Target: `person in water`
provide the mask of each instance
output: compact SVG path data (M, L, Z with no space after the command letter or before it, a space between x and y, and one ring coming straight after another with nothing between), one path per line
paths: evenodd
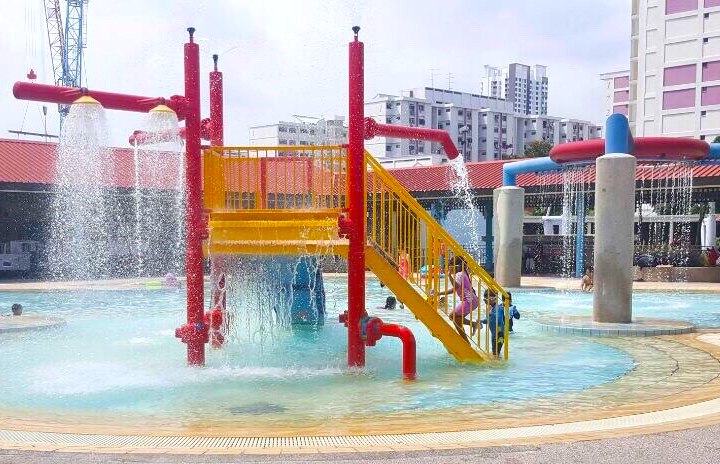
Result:
M480 322L486 324L487 323L491 337L492 352L493 356L498 357L502 351L504 343L504 325L505 323L504 308L503 304L498 304L497 295L494 291L486 290L484 294L484 299L487 317Z
M397 299L393 296L388 296L386 300L385 306L381 309L393 310L396 309Z
M591 292L593 289L593 269L589 268L586 274L582 277L581 282L581 291L586 292Z
M512 296L510 292L507 292L508 297L509 309L509 331L513 333L513 319L520 319L520 313L516 307L512 302Z
M474 335L478 327L478 322L469 320L471 313L478 308L478 298L472 286L470 277L467 271L467 266L462 257L456 256L453 263L455 274L448 274L452 287L445 291L437 294L443 302L443 296L451 294L455 292L459 300L458 304L448 313L459 334L469 343L469 339L465 331L464 326L468 324L471 328L471 336Z
M167 273L164 277L163 283L163 287L168 288L176 288L180 287L180 283L177 278L173 273Z
M20 316L22 315L23 307L21 304L17 303L16 303L11 306L11 311L13 316Z

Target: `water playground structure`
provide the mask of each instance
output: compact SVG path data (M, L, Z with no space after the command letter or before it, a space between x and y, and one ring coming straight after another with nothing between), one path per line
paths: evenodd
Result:
M138 96L86 89L17 82L12 89L16 98L67 105L98 104L107 109L138 112L174 112L185 125L178 134L185 139L187 322L175 332L186 346L188 365L204 365L206 343L221 347L224 341L223 324L227 319L226 276L221 270L212 274L214 293L211 306L206 312L203 282L204 254L219 268L227 256L301 256L301 265L277 284L302 296L294 300L293 322L320 323L324 320L322 282L311 255L334 254L348 259L348 303L339 320L347 327L347 366L353 368L365 366L365 346L373 346L384 336L398 337L403 343L403 377L411 379L416 377L415 340L410 329L367 315L365 300L365 270L369 267L416 316L459 362L486 362L494 359L488 325L474 333L460 331L445 312L457 303L454 294L445 301L433 295L451 286L447 277L453 258L463 258L473 287L480 294L487 290L505 297L505 290L456 242L364 148L364 139L379 135L437 141L451 160L459 154L446 131L379 124L364 115L364 46L358 39L359 28L354 28L354 39L349 45L349 143L345 146L269 147L223 147L223 79L214 55L215 68L210 74L210 118L200 119L199 45L193 41L194 28L188 28L189 40L184 46L185 92L168 98ZM136 131L128 139L135 145L174 136ZM479 324L483 311L473 311L468 317L471 324ZM425 266L444 270L429 277L420 271ZM510 356L506 331L501 359ZM202 139L211 142L202 155ZM402 276L398 271L401 254L404 260Z
M508 163L503 166L503 186L495 191L495 281L364 148L364 140L379 136L427 140L440 144L451 161L459 155L447 131L382 124L364 116L364 49L356 34L349 47L349 143L345 146L265 147L223 147L223 77L217 66L217 54L209 79L210 118L200 119L199 47L193 40L194 29L189 27L189 41L185 45L185 94L156 98L17 81L12 90L16 98L69 105L99 104L108 109L141 112L173 112L185 125L177 134L136 131L128 138L131 144L140 145L179 136L185 140L187 321L175 334L186 344L188 365L204 365L206 343L218 348L224 344L227 316L226 275L221 268L227 256L264 256L283 263L276 285L285 294L293 294L291 316L293 323L322 324L325 318L323 281L314 256L332 254L348 259L348 308L339 319L347 328L347 367L365 366L365 346L373 346L384 336L398 337L403 343L403 376L410 379L416 376L415 341L410 329L369 316L365 308L365 271L368 267L383 281L459 362L481 362L493 359L489 327L468 335L447 316L447 308L456 305L434 296L450 286L451 264L455 256L465 260L474 290L506 295L504 287L520 287L524 191L515 185L518 174L555 171L569 165L597 163L595 202L596 209L594 322L629 323L631 319L631 262L636 162L707 161L720 157L720 147L697 140L661 137L632 139L626 117L616 114L608 118L606 139L567 143L554 147L549 157ZM209 310L205 311L203 256L213 261L213 293ZM584 231L577 227L575 273L582 276ZM482 318L482 309L471 314L469 324L477 324ZM507 331L502 358L508 359L509 348ZM584 220L584 208L578 207L578 224ZM202 139L210 142L202 155ZM301 257L298 266L289 256Z

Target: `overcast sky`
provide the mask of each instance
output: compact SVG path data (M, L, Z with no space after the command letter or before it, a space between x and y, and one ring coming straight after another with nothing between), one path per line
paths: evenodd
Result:
M314 0L90 0L88 13L88 43L85 55L85 84L88 88L151 96L167 96L183 92L183 49L187 26L195 26L201 48L203 116L207 116L207 75L212 66L211 54L218 53L225 80L225 102L226 144L240 145L248 142L248 127L291 119L293 114L322 116L347 115L347 44L352 38L351 26L361 25L360 37L365 43L366 75L366 100L378 93L397 93L402 89L430 85L432 68L436 87L448 87L448 73L452 73L452 89L478 93L484 64L502 66L512 62L548 65L550 115L602 121L604 117L604 96L599 74L629 67L630 2L626 0L358 0L354 1ZM41 104L15 101L10 90L14 81L23 80L30 66L34 67L42 84L53 81L42 0L3 0L3 12L0 18L0 49L3 57L0 76L0 137L9 137L8 128L42 132ZM142 114L112 112L108 113L111 143L124 146L130 133L144 124ZM49 107L48 130L57 134L57 107Z

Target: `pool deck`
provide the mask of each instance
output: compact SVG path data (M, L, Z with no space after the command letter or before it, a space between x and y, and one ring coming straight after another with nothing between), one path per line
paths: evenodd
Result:
M642 291L700 292L715 293L720 293L720 282L633 282L633 290ZM540 276L523 276L521 279L521 288L539 288L552 289L566 291L580 291L580 278L564 278Z
M151 422L134 423L132 418L64 415L27 417L0 410L0 456L0 461L68 462L63 453L113 453L108 461L168 462L178 455L209 458L213 455L240 455L260 461L308 460L313 453L319 461L363 461L349 453L363 453L363 458L390 459L413 457L407 462L446 462L450 459L484 462L483 456L491 460L514 459L506 462L543 462L566 450L575 450L584 460L572 457L572 462L615 462L611 456L622 456L613 443L647 441L652 450L668 443L657 435L634 439L629 437L705 427L675 434L691 437L710 435L715 443L720 423L720 332L700 331L699 333L658 337L597 339L631 355L636 363L632 370L612 382L555 397L495 404L491 407L453 409L428 412L408 412L341 419L329 424L321 420L299 424L268 423L263 420L182 424ZM58 290L142 288L150 279L93 282L49 283L0 283L0 291ZM720 292L720 283L636 282L635 290L660 291ZM523 277L522 287L578 290L580 280L540 277ZM705 453L707 460L693 459L684 462L713 462L720 448L705 445L686 445L682 457L700 458L693 451ZM660 453L651 462L664 462L667 455ZM519 460L530 449L536 458Z

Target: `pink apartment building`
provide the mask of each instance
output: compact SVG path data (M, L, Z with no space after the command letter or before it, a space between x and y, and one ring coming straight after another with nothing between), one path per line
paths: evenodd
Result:
M692 137L711 140L720 133L720 0L632 0L631 22L632 26L629 80L625 81L622 75L613 76L613 111L628 115L635 136L653 136L660 135ZM600 76L606 81L613 73ZM629 88L619 87L627 83Z

